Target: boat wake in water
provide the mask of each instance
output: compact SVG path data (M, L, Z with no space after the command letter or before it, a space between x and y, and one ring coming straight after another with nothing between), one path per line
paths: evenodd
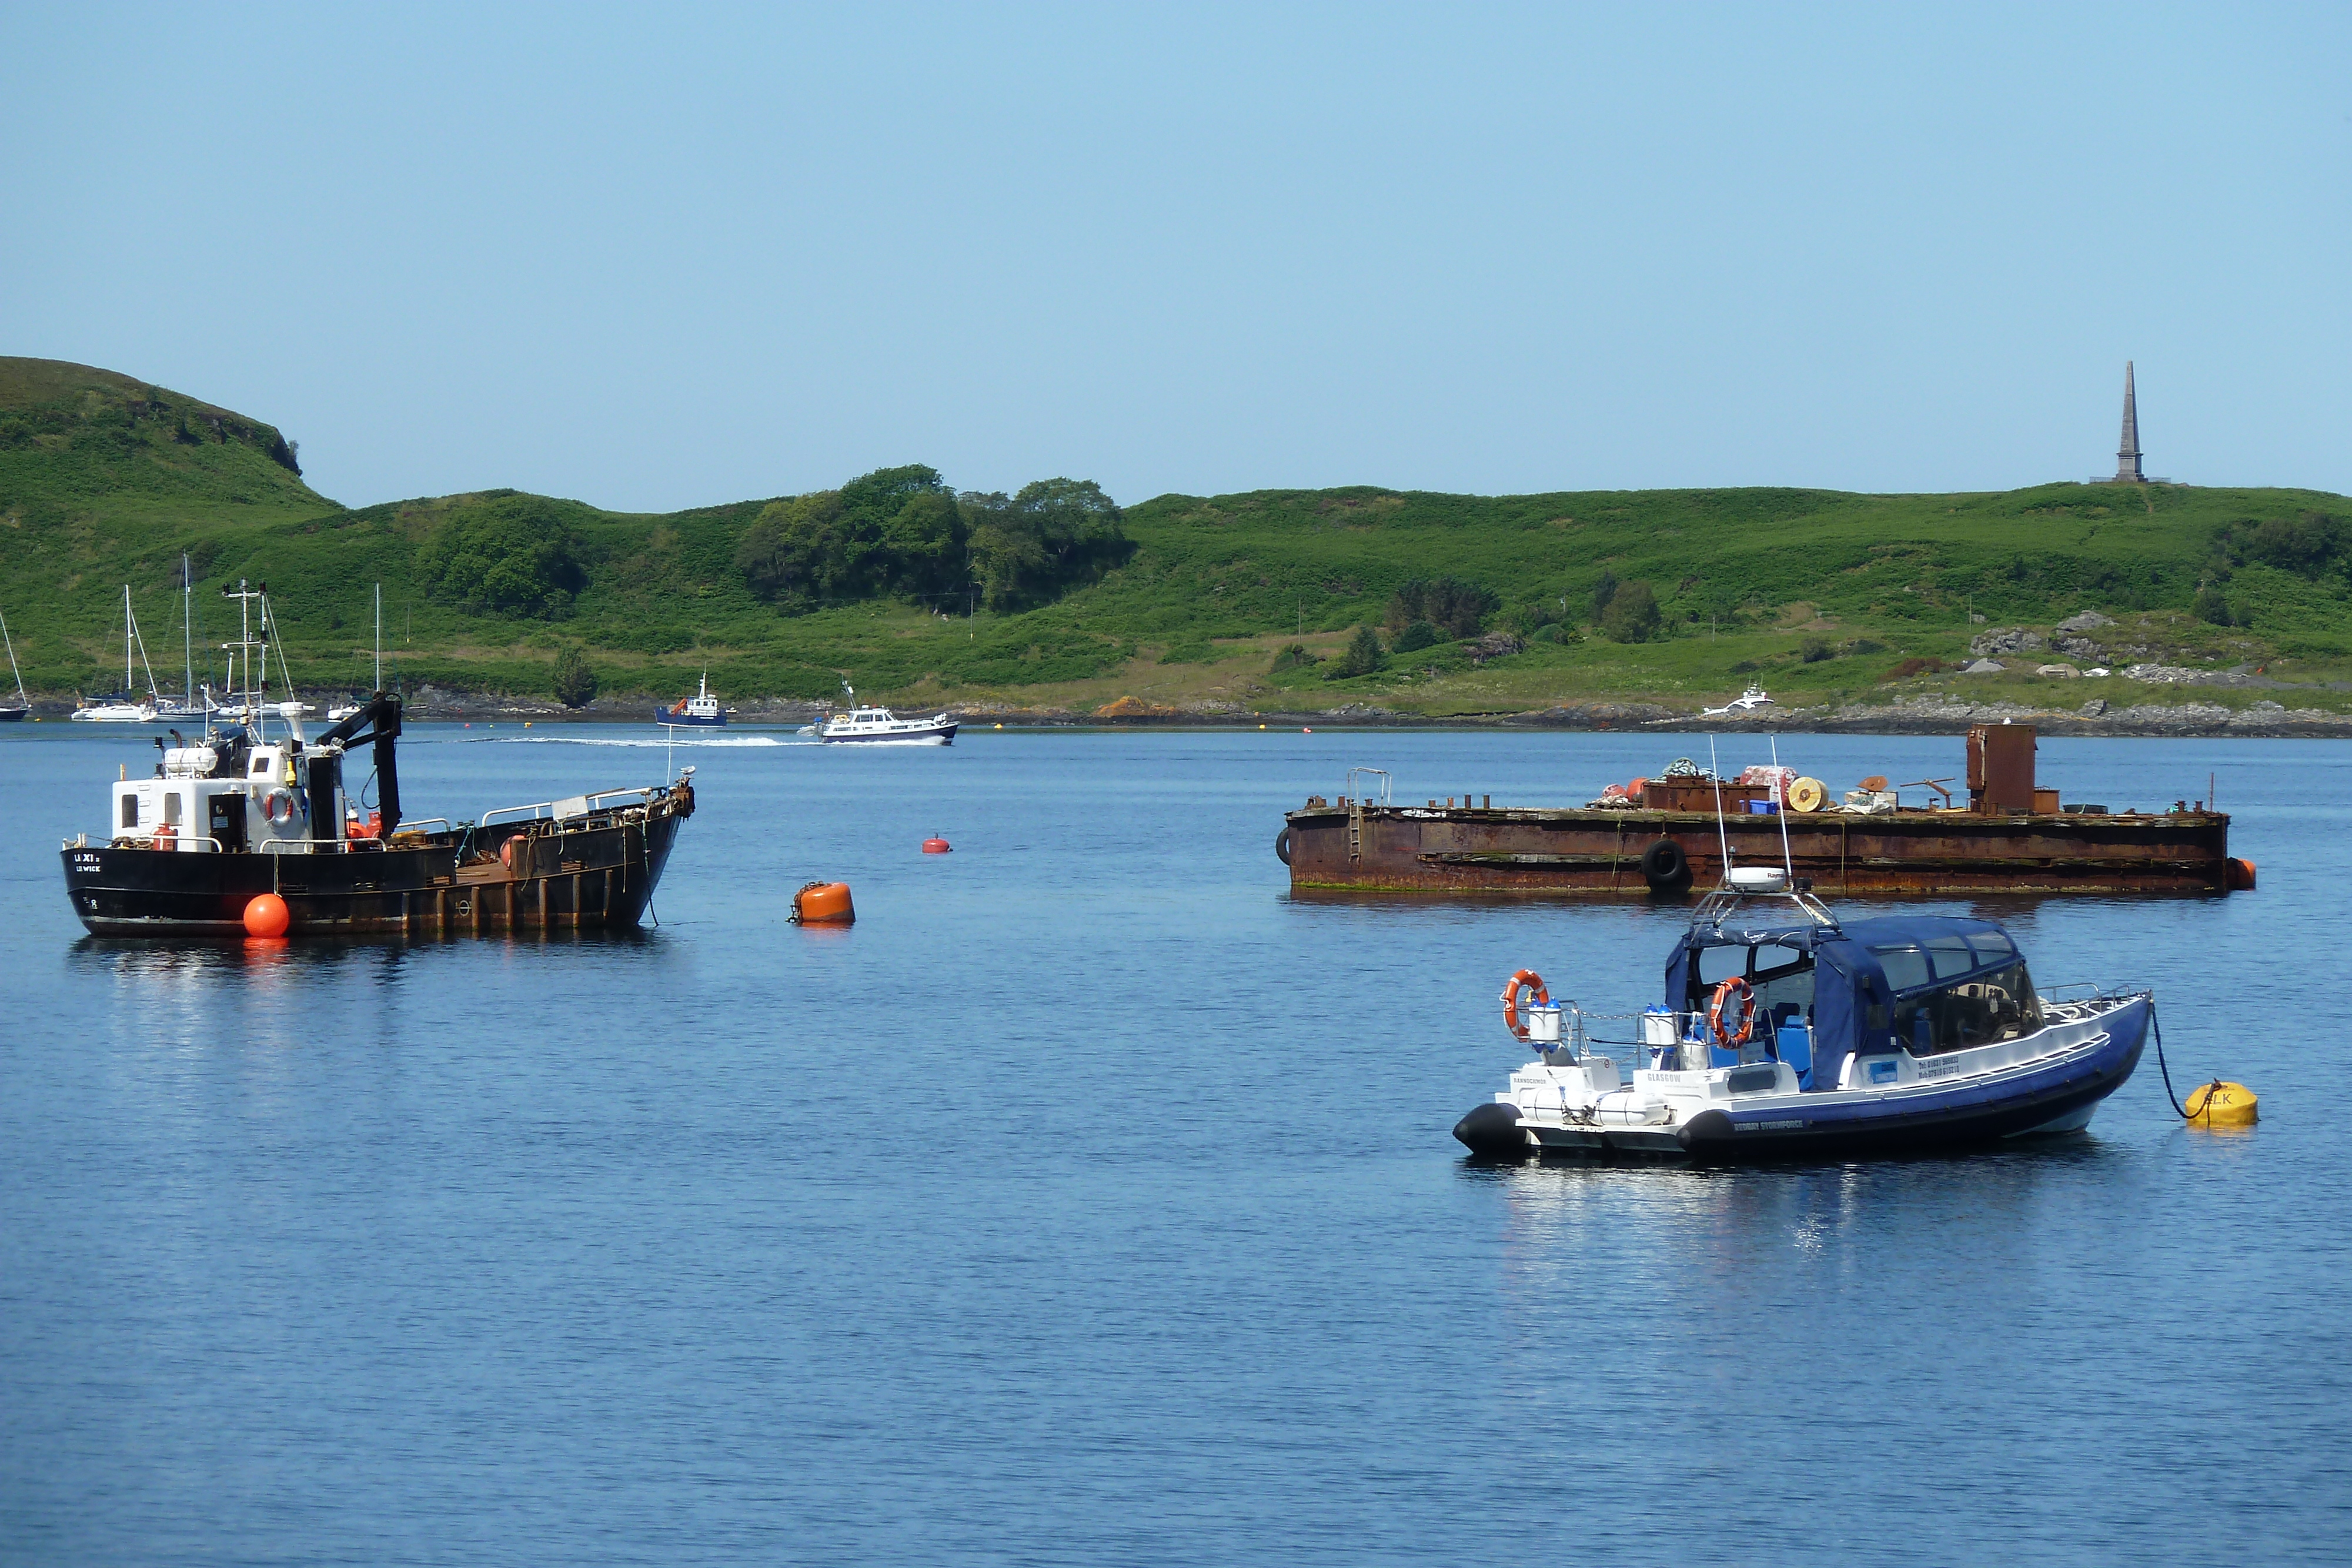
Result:
M674 741L664 737L606 737L550 735L481 737L465 737L465 744L551 744L659 749L757 747L816 745L812 741L751 735L680 735Z

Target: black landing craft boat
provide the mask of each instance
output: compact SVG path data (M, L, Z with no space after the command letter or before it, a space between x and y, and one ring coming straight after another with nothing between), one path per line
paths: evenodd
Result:
M250 727L217 725L197 743L165 747L152 777L113 783L107 837L77 836L61 850L68 896L89 932L102 936L231 936L267 930L282 913L287 934L457 935L551 927L634 928L642 919L682 821L695 810L690 767L675 781L490 811L478 822L403 821L394 755L403 714L399 699L380 692L358 712L306 740L297 703L277 706L284 737L269 738L270 708L253 706ZM380 809L363 821L345 791L344 758L371 745Z

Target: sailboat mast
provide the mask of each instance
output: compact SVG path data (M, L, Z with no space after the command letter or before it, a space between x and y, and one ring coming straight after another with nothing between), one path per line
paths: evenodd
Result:
M124 593L126 622L125 642L125 676L123 689L126 702L131 690L131 674L132 631L131 590L126 582Z
M13 651L13 641L7 632L4 615L0 615L0 643L5 643L11 665L12 674L15 680L19 704L28 704L21 676L21 672Z
M381 585L379 581L374 587L374 672L373 691L381 695L383 688L381 646L382 637L382 613Z
M195 691L193 674L192 582L189 558L184 552L183 560L184 601L184 700L190 707L194 706Z

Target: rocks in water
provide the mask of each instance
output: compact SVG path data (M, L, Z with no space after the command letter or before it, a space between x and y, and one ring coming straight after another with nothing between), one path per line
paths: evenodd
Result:
M2084 632L2116 624L2112 619L2094 611L2085 611L2059 622L2053 630L2060 634Z
M1981 658L1996 654L2039 651L2046 647L2046 640L2041 633L2025 629L2011 627L1985 632L1971 639L1968 651L1971 655Z

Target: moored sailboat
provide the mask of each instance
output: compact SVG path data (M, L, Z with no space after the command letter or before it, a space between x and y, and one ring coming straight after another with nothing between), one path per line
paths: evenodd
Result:
M0 722L16 722L24 720L30 713L30 705L13 649L13 640L7 633L5 615L0 615L0 643L5 643L16 689L16 701L12 704L0 704Z
M121 692L82 698L69 718L81 722L108 723L154 723L162 700L156 688L151 666L147 671L150 694L145 701L131 695L132 653L135 643L140 663L144 667L148 659L132 610L130 587L126 584L123 591L125 620L125 677Z

